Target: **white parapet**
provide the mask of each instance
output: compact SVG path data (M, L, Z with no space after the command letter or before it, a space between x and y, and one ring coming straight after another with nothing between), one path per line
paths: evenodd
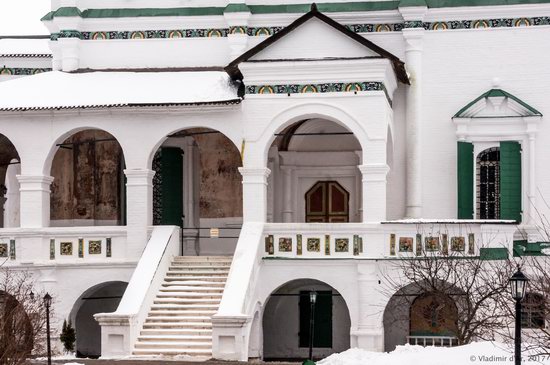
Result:
M173 258L179 254L180 246L179 228L172 226L162 226L154 228L150 239L132 276L127 288L117 309L114 313L99 313L93 316L102 327L101 341L102 345L102 358L110 358L127 356L131 355L139 330L143 323Z

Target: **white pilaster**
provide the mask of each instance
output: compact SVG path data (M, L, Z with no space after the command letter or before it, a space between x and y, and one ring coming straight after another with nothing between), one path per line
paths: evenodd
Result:
M5 182L6 190L6 201L4 207L4 228L14 228L20 226L20 189L17 177L21 172L21 165L17 163L17 160L12 160L7 169Z
M283 176L284 188L284 195L283 218L283 222L288 223L293 222L293 212L292 205L293 201L292 196L293 186L292 182L293 172L291 168L286 167L282 167L281 169Z
M20 187L20 222L22 228L35 228L48 227L50 223L50 187L54 177L41 175L17 175L17 179Z
M248 168L242 167L238 169L243 178L242 182L243 186L243 223L254 222L266 222L267 204L267 179L270 173L269 168Z
M230 59L232 60L243 54L247 47L249 38L247 32L247 28L251 13L246 5L244 0L230 0L229 4L224 13L224 17L229 27L230 31L227 38L230 50ZM227 10L232 7L238 7L240 11L229 11Z
M378 222L386 220L386 195L387 175L389 171L389 167L385 164L369 164L359 165L358 167L362 174L362 215L363 222Z
M155 173L153 170L145 169L124 169L127 180L126 186L127 194L127 229L128 231L127 258L138 258L141 254L148 240L148 229L152 224L152 180Z
M406 149L407 153L406 170L406 217L413 218L420 218L422 215L422 183L421 176L422 172L421 153L421 145L422 141L421 137L422 109L422 65L423 41L425 30L420 25L427 10L425 6L410 7L400 8L399 9L406 23L414 26L403 29L403 36L406 44L405 53L405 66L409 76L410 84L407 88L406 99Z

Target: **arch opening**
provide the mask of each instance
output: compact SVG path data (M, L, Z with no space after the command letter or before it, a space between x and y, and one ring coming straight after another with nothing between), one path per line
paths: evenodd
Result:
M452 290L448 293L432 290L420 284L413 283L404 287L392 296L386 306L383 315L384 337L384 351L389 352L394 350L397 346L407 344L429 346L458 346L458 311L460 292Z
M313 358L320 359L334 353L344 351L350 348L350 331L351 323L349 311L345 301L338 291L331 286L321 281L310 279L298 279L287 283L280 287L272 293L266 302L262 317L263 337L263 359L269 361L291 361L308 359L309 349L310 333L313 333ZM310 292L317 292L315 306L311 305ZM310 319L313 319L313 332L310 332Z
M183 255L230 255L234 252L242 225L243 207L242 178L238 170L242 166L241 155L232 141L221 132L207 128L189 128L170 134L155 152L152 161L152 167L155 172L153 180L153 225L176 225L182 228Z
M268 181L268 222L361 222L361 174L358 168L362 160L362 146L354 134L340 123L321 118L312 118L298 121L288 126L276 134L268 153L268 167L271 171ZM280 196L284 199L275 199Z
M97 321L92 316L97 313L107 313L116 311L126 288L128 283L120 281L113 281L111 282L105 282L94 286L85 291L76 301L71 312L70 317L74 325L76 336L76 345L75 343L76 356L82 358L97 358L101 356L101 328Z
M14 228L20 226L20 202L19 183L17 179L17 175L21 174L21 167L19 154L11 141L4 135L0 134L0 182L0 207L2 207L2 214L0 214L0 228Z
M54 179L51 186L50 217L51 226L103 226L124 225L126 220L126 196L124 171L125 165L123 152L119 143L110 133L97 129L86 129L73 134L57 145L57 150L52 160L50 174Z

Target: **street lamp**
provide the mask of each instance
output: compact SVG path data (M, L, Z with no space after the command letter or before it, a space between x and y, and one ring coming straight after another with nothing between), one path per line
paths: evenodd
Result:
M51 365L51 348L50 327L50 308L52 300L52 297L47 292L43 299L44 300L44 304L46 308L46 319L47 341L47 351L48 365Z
M310 333L309 340L309 355L308 360L304 361L302 365L314 365L315 363L313 362L312 355L314 335L314 321L315 305L317 297L317 292L315 291L311 291L309 295L310 301L310 314L309 335Z
M511 291L512 298L516 301L515 312L516 319L515 322L515 365L521 365L521 302L524 297L525 293L525 288L528 281L527 277L522 273L518 267L517 271L509 280Z

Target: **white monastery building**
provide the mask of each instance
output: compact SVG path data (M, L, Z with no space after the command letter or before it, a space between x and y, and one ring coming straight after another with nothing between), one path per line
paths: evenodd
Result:
M72 319L77 331L77 355L108 358L185 355L230 360L307 358L309 335L309 292L317 291L314 351L318 358L353 347L383 352L416 339L454 336L408 317L412 307L432 304L429 297L414 293L422 301L410 301L383 291L395 274L391 264L425 250L447 255L453 251L493 259L540 253L542 240L536 228L549 213L550 171L546 165L550 150L550 124L543 116L550 113L550 0L320 0L315 4L305 0L51 0L51 11L41 19L51 34L48 38L0 38L0 175L3 210L0 233L0 255L6 267L33 272L38 284L54 297L56 344L63 319ZM388 319L393 312L404 313L403 327Z

